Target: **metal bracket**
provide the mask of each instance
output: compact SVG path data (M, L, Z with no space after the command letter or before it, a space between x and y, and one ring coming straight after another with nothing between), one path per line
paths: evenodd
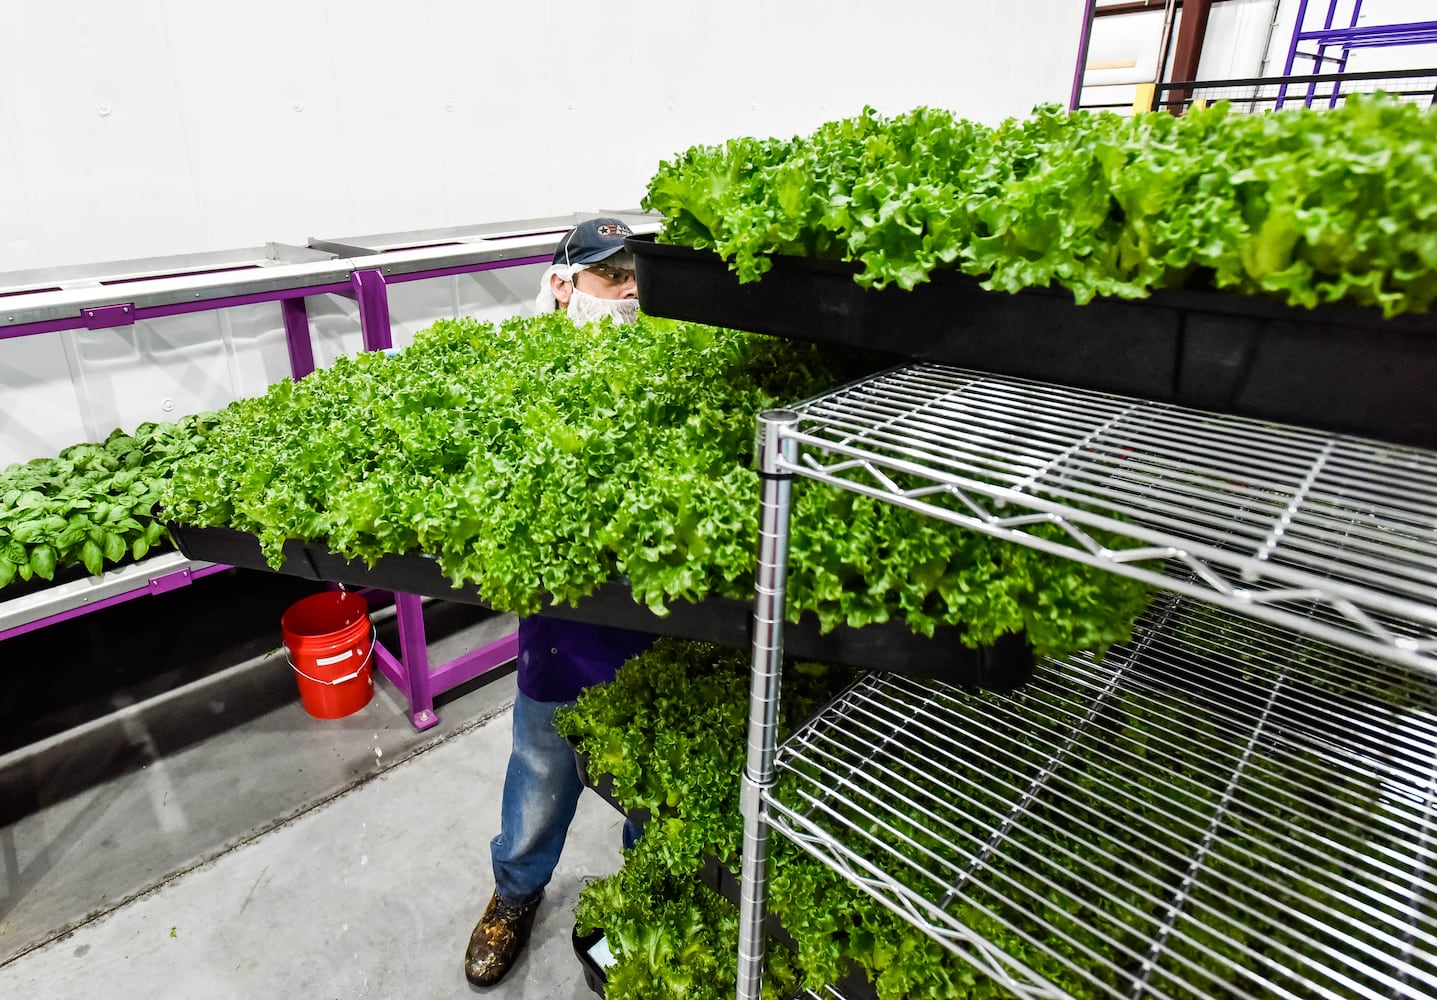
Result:
M86 327L91 330L99 330L133 325L135 320L135 309L132 303L125 303L83 309L82 313Z

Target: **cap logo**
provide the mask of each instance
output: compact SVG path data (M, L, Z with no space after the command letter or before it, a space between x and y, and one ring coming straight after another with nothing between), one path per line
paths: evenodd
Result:
M597 226L595 230L598 236L608 238L619 236L631 236L632 232L627 226L621 223L604 223Z

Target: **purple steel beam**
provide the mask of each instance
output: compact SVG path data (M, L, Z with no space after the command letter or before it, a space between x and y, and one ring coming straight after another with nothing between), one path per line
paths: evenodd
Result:
M350 282L340 282L267 292L222 297L161 306L137 308L133 312L133 321L275 301L285 302L321 294L337 294L362 299L364 294L354 279ZM530 256L478 264L411 272L389 278L388 282L397 283L549 262L550 256ZM0 327L0 340L18 337L91 328L84 313L71 317ZM362 273L376 275L381 286L386 280L378 269L369 269ZM384 312L387 327L388 307L385 297ZM363 272L354 271L356 277ZM87 311L94 314L95 307ZM122 306L128 303L115 303Z
M407 701L409 700L408 679L404 664L397 658L381 643L376 640L373 647L376 661L379 665L382 674L394 684Z
M395 600L402 661L406 675L410 718L416 729L423 730L437 723L438 719L433 710L433 688L430 671L421 597L415 594L395 593Z
M303 288L232 296L137 309L136 313L137 319L147 319L252 304L262 303L344 291L349 288L348 283L331 283Z
M1345 72L1351 50L1350 46L1344 45L1341 50L1341 54L1336 71L1340 74ZM1362 4L1362 0L1354 0L1349 28L1356 29ZM1329 102L1329 109L1336 109L1341 85L1339 81L1334 81ZM1320 71L1321 67L1320 63L1315 63L1313 68Z
M1305 19L1308 0L1300 0L1295 23L1293 34L1290 40L1289 51L1284 65L1283 76L1287 77L1292 75L1293 68L1297 54L1299 39ZM1274 107L1280 110L1283 106L1286 98L1287 84L1280 85Z
M1094 7L1097 0L1090 0L1085 5L1084 17L1080 33L1077 60L1068 108L1070 112L1077 110L1080 103L1094 17Z
M513 660L517 655L517 632L505 636L467 654L463 655L436 669L431 676L434 692L442 693Z
M456 658L429 673L426 683L430 690L428 707L416 711L417 703L411 691L415 678L406 662L408 655L396 657L381 643L375 642L375 659L383 676L392 682L409 704L412 723L420 730L431 727L439 721L432 704L433 695L443 693L512 661L517 656L517 633L511 633Z
M1329 0L1329 5L1323 26L1324 32L1303 33L1301 37L1307 38L1322 34L1327 30L1331 29L1336 14L1337 0ZM1323 63L1327 58L1326 53L1327 43L1319 41L1316 56L1313 65L1314 72L1320 72ZM1310 108L1315 94L1315 83L1311 83L1307 90L1305 105ZM1354 0L1354 7L1352 17L1355 25L1361 6L1361 0ZM1296 25L1297 30L1301 31L1302 26L1300 22ZM1334 102L1337 88L1334 83ZM1345 62L1345 49L1343 59Z
M136 317L133 305L128 302L83 309L82 314L86 328L92 330L101 330L133 325Z
M1385 43L1387 39L1397 37L1405 40L1395 44L1409 44L1413 41L1431 41L1437 33L1437 21L1427 21L1363 27L1332 28L1307 32L1302 35L1303 40L1317 40L1325 46L1347 41L1361 42L1369 39L1376 43Z
M371 351L392 348L391 320L385 279L381 270L372 268L355 270L350 277L359 307L359 316L364 350Z
M24 336L52 333L85 328L84 317L78 316L60 319L27 323L0 328L0 339L18 338Z
M307 313L306 300L301 297L282 299L281 306L292 376L296 381L310 374L315 368L309 323Z
M189 584L194 580L231 568L225 565L214 565L197 569L184 569L149 580L145 585L90 603L78 606L50 616L0 631L0 641L51 625L76 618L95 611L120 604L139 597L159 595Z
M332 283L323 285L233 296L160 306L133 309L133 321L253 304L302 298L311 295L341 293L351 290L349 283ZM83 313L73 317L22 324L0 328L0 339L81 329L94 329ZM95 309L85 310L93 315Z

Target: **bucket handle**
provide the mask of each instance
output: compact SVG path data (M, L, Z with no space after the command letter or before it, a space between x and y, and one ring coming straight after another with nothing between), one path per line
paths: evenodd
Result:
M286 654L287 661L295 673L317 684L332 686L345 683L358 677L369 663L373 656L374 648L377 638L377 627L372 625L370 645L364 659L352 673L332 680L325 680L313 677L301 670L294 663L287 649ZM327 662L336 662L338 658L329 658ZM326 661L316 660L321 663Z

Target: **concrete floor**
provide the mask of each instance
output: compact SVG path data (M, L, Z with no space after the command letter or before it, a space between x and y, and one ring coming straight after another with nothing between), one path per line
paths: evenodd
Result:
M284 657L269 651L129 705L123 690L110 698L115 710L0 756L0 788L6 808L0 835L0 996L17 1000L103 996L112 1000L168 998L433 998L484 995L500 998L578 1000L591 996L571 947L572 906L584 880L615 870L620 862L620 817L596 796L586 792L527 954L503 984L486 991L473 990L462 976L462 955L469 933L492 889L487 843L497 828L514 684L508 671L438 698L439 725L421 734L412 730L397 692L381 678L371 705L345 720L316 720L303 713ZM453 604L428 608L432 662L442 662L486 642L513 623ZM381 641L393 627L378 614Z

